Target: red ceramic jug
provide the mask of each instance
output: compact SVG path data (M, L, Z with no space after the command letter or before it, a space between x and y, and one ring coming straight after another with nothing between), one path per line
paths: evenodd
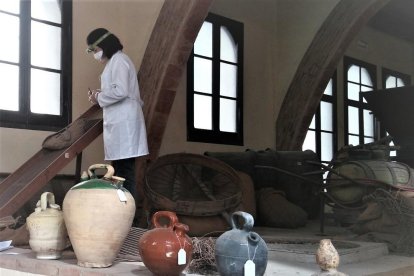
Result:
M153 229L143 234L139 241L139 251L143 262L148 269L155 275L169 275L174 276L178 275L187 267L191 260L192 254L192 241L186 234L189 230L188 226L178 222L178 218L174 212L166 211L157 211L152 218ZM159 221L166 218L169 220L169 224L164 227Z

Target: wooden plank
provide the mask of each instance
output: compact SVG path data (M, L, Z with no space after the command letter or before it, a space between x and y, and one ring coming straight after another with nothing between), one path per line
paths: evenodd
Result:
M0 183L0 217L12 215L27 202L30 198L50 181L55 175L75 158L87 146L103 132L102 118L94 118L101 109L97 106L93 106L77 119L84 118L88 119L88 128L84 134L70 146L65 149L53 151L45 149L42 149L20 167L6 179Z
M39 152L36 154L30 159L34 160L30 162L26 162L22 165L14 172L1 182L0 183L0 194L1 196L5 189L12 185L26 173L26 171L30 170L35 162L40 161L41 155L40 157L41 152ZM96 115L100 110L99 106L94 105L81 115L80 115L79 119L82 118L88 118Z
M343 56L349 44L374 14L391 0L341 0L335 7L323 23L306 52L301 62L289 87L281 107L278 117L276 127L276 148L279 150L300 150L308 128L313 116L316 111L325 88L330 78L333 74L340 60Z

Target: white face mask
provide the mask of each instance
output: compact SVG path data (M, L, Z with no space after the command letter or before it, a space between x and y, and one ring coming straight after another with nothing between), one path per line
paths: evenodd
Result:
M101 61L103 53L103 51L101 50L95 53L94 54L94 58L99 61Z

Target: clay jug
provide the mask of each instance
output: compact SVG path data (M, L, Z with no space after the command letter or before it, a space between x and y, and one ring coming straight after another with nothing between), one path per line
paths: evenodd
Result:
M222 234L216 241L215 250L215 254L217 269L220 275L245 276L245 270L250 272L246 274L252 275L252 271L256 275L264 275L267 264L268 253L267 246L263 239L256 233L252 231L254 220L250 214L240 211L232 213L231 220L232 229ZM244 221L244 222L239 229L239 221Z
M28 229L30 234L29 244L32 250L36 252L36 259L59 259L61 256L63 251L66 246L67 237L67 233L62 212L59 205L55 204L55 198L53 193L46 192L41 195L40 202L39 200L34 211L26 220Z
M85 172L83 176L84 181L72 187L65 196L63 203L63 212L70 240L72 244L79 266L86 267L110 267L118 254L125 239L131 227L135 212L135 202L133 197L122 185L124 179L119 177L113 176L114 170L112 166L105 164L97 164L89 167L88 172L90 179L85 181ZM102 179L98 179L95 174L95 169L106 169L107 171Z
M139 241L139 251L143 262L148 269L155 275L169 275L174 276L178 275L187 267L191 260L192 254L192 241L186 234L189 229L187 225L178 222L178 218L174 212L164 211L157 211L152 217L152 224L155 228L143 234ZM166 217L169 221L168 225L165 227L160 223L162 219L166 219Z

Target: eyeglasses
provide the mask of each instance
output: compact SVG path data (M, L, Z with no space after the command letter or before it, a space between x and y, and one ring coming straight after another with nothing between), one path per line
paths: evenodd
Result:
M86 50L87 53L90 53L95 51L98 44L101 42L112 33L108 32L103 35L96 41L92 44L88 45L87 49Z

